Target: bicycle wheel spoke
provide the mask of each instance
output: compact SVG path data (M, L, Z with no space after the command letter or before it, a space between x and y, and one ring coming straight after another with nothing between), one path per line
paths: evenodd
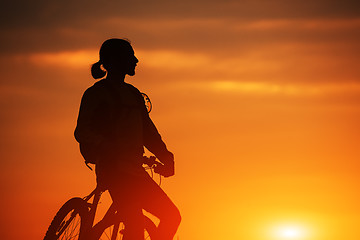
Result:
M69 231L70 237L70 239L74 239L79 235L79 231L78 227L81 227L79 226L80 222L80 219L75 218L71 225L72 225L71 231Z
M66 231L67 235L67 239L73 239L73 234L74 230L75 230L73 225L75 225L71 223L69 227L68 231Z

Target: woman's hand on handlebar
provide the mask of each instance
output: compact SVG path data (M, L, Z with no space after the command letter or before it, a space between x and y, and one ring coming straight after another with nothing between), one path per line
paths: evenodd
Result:
M143 163L154 169L154 172L159 174L165 177L169 177L174 175L174 158L173 154L169 152L169 154L166 159L162 159L162 162L158 161L157 161L155 156L149 156L151 157L144 156L143 159Z
M159 174L165 177L169 177L174 175L174 162L170 162L166 164L165 165L161 163L157 163L155 167L154 168L154 172Z

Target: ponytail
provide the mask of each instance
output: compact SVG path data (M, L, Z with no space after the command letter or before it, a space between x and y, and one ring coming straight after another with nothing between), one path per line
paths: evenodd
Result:
M93 78L96 79L102 78L106 75L106 71L104 71L101 67L101 62L99 61L95 63L94 63L91 68L91 73Z

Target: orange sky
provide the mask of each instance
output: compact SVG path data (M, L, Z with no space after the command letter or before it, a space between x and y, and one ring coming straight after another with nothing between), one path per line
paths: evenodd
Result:
M359 4L351 1L314 1L310 2L277 0L271 1L214 1L150 2L138 0L121 3L113 1L102 3L94 1L52 3L47 1L17 4L13 2L1 8L0 85L1 122L0 157L0 189L3 193L0 202L0 235L4 239L41 239L58 208L70 197L86 195L95 185L94 173L88 170L83 163L73 136L80 99L84 90L95 82L90 75L89 66L98 60L98 49L104 39L111 37L125 37L130 39L140 61L135 76L126 80L150 96L154 106L151 116L176 159L176 176L163 181L163 187L181 210L183 220L178 235L179 239L201 240L230 239L263 240L319 240L360 239L359 221L360 93L360 25Z

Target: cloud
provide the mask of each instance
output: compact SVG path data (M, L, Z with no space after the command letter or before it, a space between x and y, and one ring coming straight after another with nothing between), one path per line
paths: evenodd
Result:
M306 2L298 0L289 2L284 0L266 1L262 0L250 1L179 1L108 1L104 2L96 1L47 1L42 0L34 2L20 1L7 2L3 7L0 14L1 38L0 53L74 50L81 48L97 48L105 38L117 36L129 38L144 48L170 48L212 51L216 50L221 51L224 46L235 47L242 50L261 44L271 44L275 42L300 41L306 42L331 41L359 41L358 26L354 23L359 15L356 1L316 1Z
M128 0L123 1L111 0L105 2L93 0L87 1L83 0L73 1L68 0L58 1L48 1L42 0L29 2L29 1L19 1L4 2L1 7L2 11L0 21L2 27L17 27L17 28L33 26L54 26L71 24L92 19L100 20L105 18L120 17L139 19L163 19L161 20L192 18L210 18L208 17L239 19L253 19L302 18L331 18L335 17L348 18L358 17L359 13L359 1L347 0L342 1L330 0L303 1L299 0L290 1L284 0L262 0L246 1L226 0L222 1L212 0L197 0L169 1L159 0L155 1L137 0L132 1Z
M68 68L66 67L77 68L86 68L90 66L94 62L98 61L98 50L80 50L78 51L69 51L50 53L36 53L28 55L21 55L14 58L22 59L31 63L32 64L39 66L49 65L59 67Z
M95 19L87 24L57 27L45 30L33 28L18 30L14 29L8 30L3 30L0 52L3 54L66 51L97 49L106 38L113 37L128 37L136 48L151 50L165 50L191 52L197 52L201 54L212 54L220 57L224 57L235 54L239 56L245 53L259 49L276 47L282 45L318 46L320 50L327 46L335 50L340 47L342 52L349 55L355 55L359 53L360 19L275 19L277 20L266 19L246 21L215 18L193 19L171 19L166 21L159 19L150 19L144 20L119 17L111 17L113 18Z
M300 1L256 1L211 1L181 2L145 1L108 1L104 3L93 1L61 1L38 1L31 3L18 1L3 9L9 21L2 21L0 51L3 73L6 77L1 81L26 82L20 72L28 72L28 79L42 86L40 79L47 79L50 75L60 74L55 78L60 86L62 78L67 80L66 71L60 72L56 69L66 69L76 76L87 77L89 66L97 60L97 52L102 42L108 37L126 37L130 39L140 60L138 76L141 80L150 79L155 82L163 81L157 79L170 79L174 81L186 81L212 82L221 81L252 82L264 84L333 83L346 83L358 82L360 78L360 68L357 60L360 52L360 17L355 18L356 4L346 0L335 12L336 1L318 1L307 3ZM15 72L11 69L14 65L18 68ZM45 82L44 85L50 87L51 83ZM82 68L76 72L75 68Z

